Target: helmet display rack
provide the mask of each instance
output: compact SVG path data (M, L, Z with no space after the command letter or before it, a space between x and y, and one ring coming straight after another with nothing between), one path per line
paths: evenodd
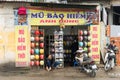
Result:
M79 49L83 49L85 51L89 54L90 52L90 31L88 29L84 29L83 31L83 29L79 29L78 32L78 47Z
M31 45L30 52L30 66L33 67L37 67L39 69L40 68L44 68L44 29L39 29L39 27L35 27L37 26L31 28L31 38L30 36L31 40L30 47Z
M63 30L62 29L58 31L56 30L55 29L54 36L54 41L55 55L55 61L61 62L60 63L58 67L59 68L63 68L64 66L64 60L63 47Z
M74 50L77 50L75 48L77 48L78 46L76 47L77 40L76 39L77 39L76 37L77 37L77 35L70 35L70 34L69 35L64 35L64 39L63 39L64 41L63 41L63 45L64 45L64 64L66 68L66 66L72 66L74 61L74 53L73 53L73 48L74 48ZM76 41L76 42L75 42Z

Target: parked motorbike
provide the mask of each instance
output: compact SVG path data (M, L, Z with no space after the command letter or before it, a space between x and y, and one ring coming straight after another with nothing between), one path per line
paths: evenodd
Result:
M91 77L95 77L96 75L96 71L98 70L97 65L96 65L94 60L90 57L87 55L87 53L82 50L78 50L80 51L76 51L77 53L75 58L77 62L78 61L81 72L85 72L86 73ZM79 57L79 55L80 55L80 56Z
M113 50L107 49L107 52L105 56L105 62L104 60L105 64L104 69L106 71L108 71L114 68L115 65L114 60L115 54Z

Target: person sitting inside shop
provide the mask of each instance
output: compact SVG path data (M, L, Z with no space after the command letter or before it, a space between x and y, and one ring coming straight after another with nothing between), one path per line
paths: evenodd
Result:
M50 55L49 53L46 59L46 69L47 71L51 71L53 68L57 68L60 63L61 62L55 61L56 60L52 57L51 53Z

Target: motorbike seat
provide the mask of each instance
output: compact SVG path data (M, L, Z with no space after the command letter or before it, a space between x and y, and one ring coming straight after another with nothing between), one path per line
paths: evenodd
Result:
M83 65L88 64L90 63L92 59L90 58L86 58L84 59L83 60L83 64L82 62Z

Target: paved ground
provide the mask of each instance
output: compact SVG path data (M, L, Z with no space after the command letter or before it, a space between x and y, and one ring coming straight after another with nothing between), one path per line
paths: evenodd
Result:
M97 74L95 78L92 78L85 74L86 73L81 73L77 68L69 67L66 68L53 70L53 71L48 72L42 69L38 70L39 69L27 70L12 70L10 71L4 70L0 72L0 80L120 80L120 67L115 67L112 71L106 72L104 71L103 67L100 67L98 71L97 70Z

